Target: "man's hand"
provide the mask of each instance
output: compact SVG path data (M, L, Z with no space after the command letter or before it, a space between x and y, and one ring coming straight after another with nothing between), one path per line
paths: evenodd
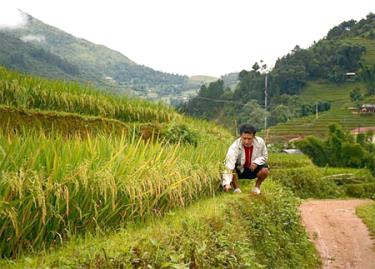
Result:
M225 184L223 188L225 192L228 192L231 188L230 184L226 184L226 186Z
M253 163L250 165L250 170L253 171L257 168L257 164Z

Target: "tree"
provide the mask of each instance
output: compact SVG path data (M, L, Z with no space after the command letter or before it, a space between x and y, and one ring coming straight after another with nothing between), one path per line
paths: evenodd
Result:
M251 100L245 104L242 108L239 114L238 118L239 124L246 123L250 123L257 128L260 129L264 126L265 109L260 106L257 102L256 100ZM267 111L267 116L268 118L269 114Z
M286 122L293 116L288 106L281 104L277 106L271 111L270 122L270 124L275 124L279 123Z
M362 95L360 89L357 87L353 89L350 93L350 97L352 102L357 102L361 100L362 100Z
M367 95L372 96L370 95L375 95L375 65L371 66L370 68L366 66L361 66L361 71L360 75L362 79L367 85Z
M340 126L334 125L330 125L328 138L324 141L312 136L308 137L305 139L296 143L297 147L300 149L312 159L314 163L320 166L324 166L328 165L338 167L368 167L375 176L375 161L374 148L371 142L368 145L366 135L359 135L357 138L357 142L349 133L345 133Z
M257 71L261 68L260 67L259 65L256 61L252 67L252 71L253 69L255 72L259 72Z

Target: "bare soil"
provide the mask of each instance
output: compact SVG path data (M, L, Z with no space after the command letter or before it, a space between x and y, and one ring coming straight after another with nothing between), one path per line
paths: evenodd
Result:
M356 200L312 200L304 202L300 207L301 214L303 223L307 230L309 238L315 245L321 257L322 264L322 268L337 269L335 268L346 269L375 269L375 240L371 238L367 227L355 213L355 209L357 206L371 202L371 200Z

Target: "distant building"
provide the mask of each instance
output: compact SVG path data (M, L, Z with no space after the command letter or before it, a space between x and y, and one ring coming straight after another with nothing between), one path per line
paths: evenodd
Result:
M288 154L303 154L302 151L301 151L298 149L283 149L282 152Z
M347 72L346 75L346 79L350 81L354 81L356 76L356 73L352 72Z
M360 109L360 113L363 114L370 114L375 113L375 104L363 104Z
M369 132L373 132L372 142L375 143L375 126L371 126L373 127L361 127L351 130L351 134L354 136L356 136L361 133L361 134L365 134Z
M361 110L356 107L348 107L348 110L350 110L352 114L359 114L359 110Z
M287 142L292 143L297 142L302 140L305 138L301 136L299 136L297 137L292 138Z

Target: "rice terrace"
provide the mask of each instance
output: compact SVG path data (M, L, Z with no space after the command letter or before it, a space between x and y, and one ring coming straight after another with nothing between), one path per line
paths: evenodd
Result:
M239 26L252 6L241 0L236 4L183 2L187 5L146 1L153 12L145 11L141 4L110 1L106 7L93 0L92 10L78 19L71 12L71 18L78 30L86 23L94 26L96 19L113 26L104 33L98 25L83 30L107 38L95 40L116 40L117 51L71 34L53 26L54 18L42 14L54 14L58 26L59 13L50 5L20 1L17 11L0 14L0 45L0 268L314 268L375 269L375 21L374 6L359 18L347 18L327 27L324 34L304 48L297 45L267 63L257 58L247 67L218 76L199 74L205 65L199 53L209 43L212 50L222 41L228 49L210 60L212 68L233 64L226 54L234 58L240 50L242 58L254 59L244 51L256 50L265 57L272 52L247 41L247 32ZM143 64L139 64L124 55L122 44L129 44L129 52L142 45L142 54L151 59L162 51L158 46L161 41L182 49L164 54L165 71L170 60L187 61L182 65L190 69L193 57L198 71L190 76L156 70ZM239 29L229 22L227 32L215 40L216 28L205 23L221 24L226 16L237 23ZM78 11L85 9L83 3L57 3L63 14L66 8ZM111 32L124 27L122 39L111 39ZM200 24L181 24L188 14ZM228 47L224 40L233 38L238 47ZM180 31L186 36L191 30L196 35L180 40ZM264 13L262 4L254 4L254 9ZM249 46L242 52L241 40ZM147 43L139 33L150 36ZM16 21L10 21L10 14L14 14ZM233 10L242 15L232 17ZM275 27L270 35L278 35ZM67 13L61 22L68 22ZM177 28L168 28L175 21ZM154 47L152 54L145 47ZM116 15L121 25L114 23ZM162 28L171 29L166 35ZM359 0L365 8L366 0ZM59 24L62 29L70 24ZM169 15L174 19L164 21Z

